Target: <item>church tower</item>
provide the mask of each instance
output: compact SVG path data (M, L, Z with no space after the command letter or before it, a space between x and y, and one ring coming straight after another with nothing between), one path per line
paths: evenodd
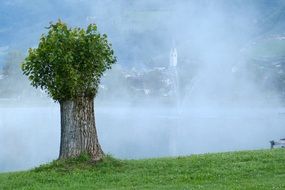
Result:
M176 67L177 65L177 52L176 48L171 48L170 55L170 67Z
M177 136L179 133L179 125L180 127L179 121L180 105L179 85L179 81L177 67L177 50L173 44L173 49L172 47L170 51L169 64L168 70L169 72L169 78L171 82L171 85L170 96L173 101L173 107L175 110L175 112L173 112L177 114L176 120L175 118L174 122L175 122L177 127L171 129L169 140L169 153L173 156L177 156L178 152L177 151Z
M177 50L174 46L170 51L169 66L168 68L169 78L171 82L171 89L170 93L171 95L174 99L177 105L179 105L179 80L177 68Z

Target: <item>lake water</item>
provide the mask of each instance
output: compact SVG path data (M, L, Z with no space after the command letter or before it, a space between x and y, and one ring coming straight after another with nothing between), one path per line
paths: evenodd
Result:
M178 111L170 108L136 107L118 107L116 108L96 107L96 123L100 142L104 151L114 156L127 159L196 154L201 153L230 151L241 150L264 149L270 147L269 140L285 138L285 108L249 109L247 108L233 109L196 108L190 109L185 108ZM0 172L28 169L53 160L57 158L59 150L60 132L60 119L58 106L52 106L50 107L36 107L22 108L14 107L0 108Z

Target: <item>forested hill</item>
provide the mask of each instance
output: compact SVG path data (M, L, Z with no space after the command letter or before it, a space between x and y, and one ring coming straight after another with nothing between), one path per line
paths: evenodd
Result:
M174 28L179 27L179 20L174 19L170 20L172 16L184 11L181 2L187 7L184 1L154 1L148 0L143 3L129 1L119 1L116 3L101 2L97 1L91 5L91 1L85 0L78 1L74 0L69 1L65 0L60 2L53 0L36 1L30 0L24 1L18 0L2 1L0 8L1 17L0 26L0 58L3 63L3 58L8 51L19 50L25 52L28 47L33 47L36 43L41 33L45 32L44 28L50 21L54 21L60 18L74 25L84 26L90 22L96 22L99 26L101 31L105 32L110 36L119 59L119 63L127 65L139 64L151 64L157 60L161 62L166 61L160 59L161 54L168 52L172 42L171 39L183 34L179 33L175 34ZM205 0L197 2L200 12L208 12L209 7L220 7L235 16L234 20L238 19L239 16L250 13L249 19L253 27L259 29L250 35L253 39L274 34L282 34L285 30L285 2L281 0L267 1L269 0L253 0L249 1L237 0L232 1L222 0L209 2ZM182 16L178 18L186 22L188 18ZM242 31L242 26L238 28ZM108 14L112 12L111 16ZM252 39L245 39L249 41Z

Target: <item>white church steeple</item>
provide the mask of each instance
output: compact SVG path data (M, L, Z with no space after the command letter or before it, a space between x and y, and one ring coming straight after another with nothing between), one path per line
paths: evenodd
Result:
M170 55L170 66L172 67L176 67L177 65L177 52L176 48L171 48Z

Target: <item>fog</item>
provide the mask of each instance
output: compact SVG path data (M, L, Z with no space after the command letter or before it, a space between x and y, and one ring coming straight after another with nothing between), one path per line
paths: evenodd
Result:
M104 76L95 103L95 116L99 139L104 152L119 158L130 159L198 154L202 153L260 149L269 148L269 140L284 138L285 109L280 90L266 87L272 83L266 78L260 78L251 61L266 55L250 53L260 39L283 34L284 30L277 21L270 25L267 20L278 10L285 5L282 1L269 2L261 0L245 1L241 0L163 1L117 1L65 0L60 3L56 1L30 1L12 0L4 2L7 17L6 22L13 22L12 26L0 28L0 50L1 60L4 60L9 51L17 50L26 54L27 47L36 47L40 34L47 31L43 27L59 18L73 26L85 27L88 23L95 22L102 33L106 33L113 45L118 61L117 65ZM10 95L0 99L0 172L28 169L56 159L59 153L60 125L59 105L51 101L43 92L32 90L24 80L23 93L17 97ZM170 53L171 49L177 50L177 66L171 66L173 58ZM272 70L268 69L265 76L277 75ZM11 84L5 83L0 87L4 89ZM17 32L10 32L19 27L22 29ZM25 18L23 22L18 21L21 16ZM14 15L7 9L16 10Z

